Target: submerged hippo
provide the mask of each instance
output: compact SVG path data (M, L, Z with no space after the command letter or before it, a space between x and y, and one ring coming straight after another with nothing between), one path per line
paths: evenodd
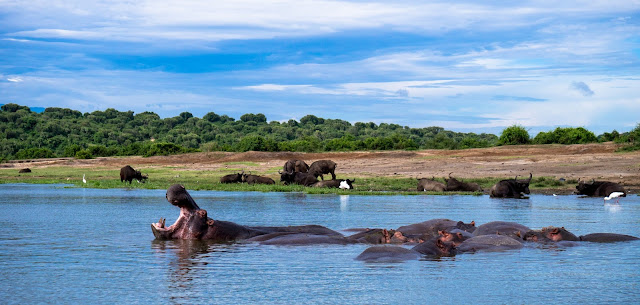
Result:
M184 187L179 184L174 184L168 188L166 195L167 200L172 204L180 208L180 215L173 225L166 227L164 217L156 223L151 224L152 231L156 239L191 239L210 240L222 242L251 239L260 236L266 236L262 241L282 236L289 235L286 239L293 244L299 244L308 239L319 240L316 236L334 237L335 243L349 243L343 241L344 237L339 233L322 226L314 225L277 227L250 227L241 225L228 221L214 220L208 217L207 211L199 207ZM321 243L326 243L330 239L326 239ZM281 239L281 244L286 244Z
M419 259L422 255L416 251L398 246L374 246L364 250L364 251L354 259L369 262L382 262L386 263L393 262L400 262L410 260L415 260Z
M522 248L523 244L517 240L511 237L503 235L491 234L485 235L475 236L462 242L457 248L457 253L471 252L486 251L493 252L498 251L502 251Z
M513 222L497 221L493 221L479 226L473 233L473 237L478 236L494 234L502 235L510 237L519 241L522 241L524 237L527 232L531 231L531 229L523 225Z
M396 231L400 231L406 237L418 240L419 239L425 241L439 236L439 231L445 230L446 231L459 230L471 233L475 231L475 222L473 222L466 224L461 221L455 221L448 219L431 219L423 222L399 227Z
M549 226L551 227L546 227L539 230L532 230L528 232L524 235L523 239L527 241L542 242L548 242L571 241L578 241L580 240L577 236L572 233L568 231L563 227L557 227Z

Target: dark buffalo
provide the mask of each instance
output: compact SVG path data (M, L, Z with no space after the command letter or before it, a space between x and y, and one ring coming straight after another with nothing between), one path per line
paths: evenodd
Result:
M626 192L624 188L619 184L614 182L604 181L598 181L592 180L591 184L579 180L576 187L578 195L583 195L595 197L604 197L608 196L613 192L620 192L625 193L621 196L626 198Z
M291 171L296 172L300 172L304 173L308 172L309 168L309 164L308 166L304 161L300 160L292 159L293 160L289 160L285 163L283 168L284 172L289 172Z
M315 176L310 173L292 172L281 172L281 181L286 185L293 184L297 184L307 186L311 186L318 181Z
M243 177L244 171L240 172L242 173L229 174L224 176L220 178L220 183L242 183L243 181Z
M529 179L525 180L518 180L517 176L513 179L502 180L495 184L490 190L490 197L495 198L516 198L520 199L524 198L524 194L530 194L529 185L532 178L531 172Z
M333 180L337 179L336 178L335 173L335 169L337 165L336 163L330 160L320 160L312 163L308 171L310 173L316 177L320 176L321 180L324 180L323 177L324 174L331 174Z
M22 168L24 169L20 169L19 172L20 173L31 173L32 171L28 168Z
M135 179L139 182L145 182L145 179L148 179L148 176L144 175L143 176L139 170L134 170L131 166L127 165L123 167L122 167L120 171L120 176L121 182L126 181L127 181L131 184L132 180Z
M477 192L481 192L484 190L476 183L468 183L460 181L453 177L451 177L451 172L449 175L449 179L444 179L446 183L446 191L455 191L474 192L479 191Z
M446 186L443 182L435 181L435 178L427 179L429 178L420 178L422 179L417 179L418 181L417 190L420 191L428 191L443 192L446 190Z
M355 182L355 179L351 180L347 179L343 180L335 179L337 180L332 180L320 181L316 183L313 184L312 187L321 187L332 188L349 189L353 189L353 182Z
M242 177L242 181L243 183L252 184L275 184L274 180L268 177L261 176L249 174L243 174Z

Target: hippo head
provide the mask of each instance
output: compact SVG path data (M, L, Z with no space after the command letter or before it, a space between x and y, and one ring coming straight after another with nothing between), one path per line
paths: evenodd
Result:
M448 230L442 230L438 231L439 235L439 241L444 242L450 242L454 244L454 246L456 246L460 245L463 241L467 239L467 237L460 232L455 232L455 233L447 231Z
M567 230L563 227L557 227L549 226L551 227L546 227L539 230L532 230L528 232L524 235L523 239L527 241L540 242L556 242L565 240L566 241L578 241L579 239L577 236Z
M208 226L212 225L213 220L208 218L206 210L200 209L183 185L178 184L174 184L167 189L166 198L168 202L180 208L180 215L174 224L168 227L165 226L166 219L160 218L159 222L151 224L152 231L157 239L172 239L176 238L185 239L199 239L207 232Z
M347 179L341 181L339 187L341 189L353 189L353 187L352 183L355 182L355 179L351 180Z

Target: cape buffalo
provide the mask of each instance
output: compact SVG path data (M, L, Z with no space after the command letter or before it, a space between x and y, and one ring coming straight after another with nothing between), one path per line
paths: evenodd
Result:
M239 183L243 182L242 177L242 176L244 173L244 171L240 172L242 173L230 174L226 175L220 178L220 183Z
M145 182L145 179L149 179L147 175L142 175L140 171L138 170L134 170L131 166L127 165L123 167L122 167L120 171L120 176L121 182L126 181L127 181L131 184L132 180L135 179L139 182Z
M431 191L442 192L446 190L446 185L440 182L436 181L435 182L435 178L427 179L429 178L420 178L422 179L417 179L418 181L417 190L420 191Z
M625 194L621 196L626 197L626 192L623 187L619 184L614 182L604 181L598 181L592 180L591 184L579 180L576 187L578 195L583 195L595 197L604 197L609 196L613 192L621 192Z
M284 172L290 172L290 171L306 173L309 169L309 165L307 165L304 161L300 160L292 159L293 160L288 160L284 165L283 170L284 168Z
M313 175L309 173L293 172L280 172L281 176L281 181L286 185L293 184L297 184L306 186L310 186L319 181Z
M323 180L323 174L330 174L332 175L332 179L335 180L336 178L335 173L335 169L337 165L336 163L330 160L320 160L313 162L309 168L308 172L312 174L316 179L319 175L322 180Z
M247 174L243 174L242 177L242 181L243 183L252 184L275 184L274 180L268 177L259 176L257 175Z
M349 189L353 189L353 187L352 183L355 182L355 179L351 180L347 179L346 180L336 179L337 180L332 180L320 181L313 184L312 187L323 187L332 188Z
M481 192L484 190L476 183L468 183L460 181L455 178L451 177L451 172L449 175L449 179L444 179L446 183L446 191L465 191L473 192L477 191Z
M502 180L495 184L490 190L490 197L495 198L516 198L520 199L524 198L524 194L530 194L529 185L532 178L531 172L529 179L525 180L517 180L517 176L513 179Z

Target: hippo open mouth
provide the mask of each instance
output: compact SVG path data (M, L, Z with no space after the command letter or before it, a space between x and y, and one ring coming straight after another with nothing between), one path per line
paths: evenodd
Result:
M183 230L194 231L192 230L193 225L188 225L199 219L200 225L207 225L207 213L205 210L201 210L193 199L182 185L176 184L168 188L166 195L167 200L173 205L180 207L180 215L174 224L166 228L166 218L160 218L159 222L151 224L152 232L157 239L170 239L174 238L174 234L179 234L178 230Z

